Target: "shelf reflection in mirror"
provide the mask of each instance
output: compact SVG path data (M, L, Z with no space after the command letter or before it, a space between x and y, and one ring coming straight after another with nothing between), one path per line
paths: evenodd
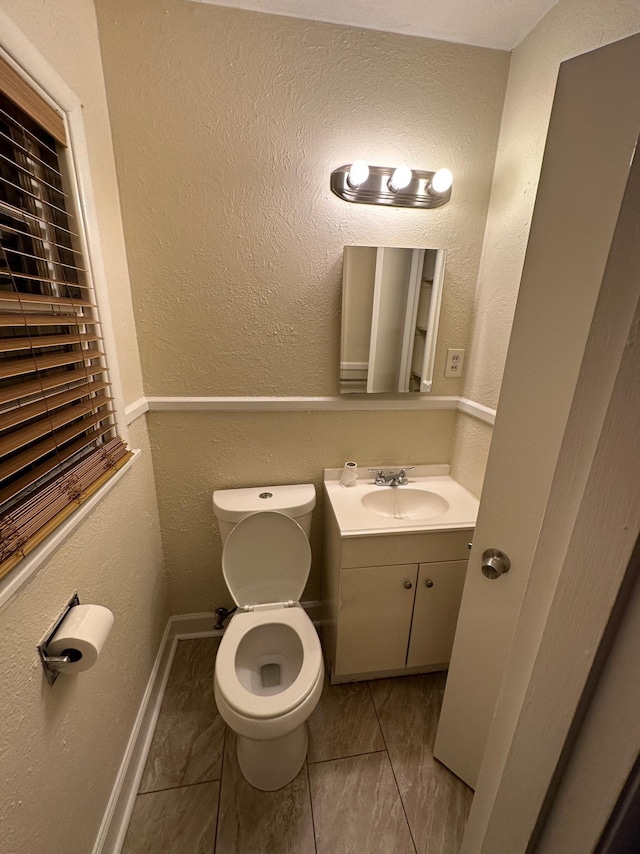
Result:
M431 392L446 254L445 250L389 247L345 246L343 260L342 321L340 368L340 393L380 393Z

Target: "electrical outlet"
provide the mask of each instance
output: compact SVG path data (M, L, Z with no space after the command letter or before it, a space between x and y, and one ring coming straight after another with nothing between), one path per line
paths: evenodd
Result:
M444 374L445 377L458 377L462 375L465 355L465 349L449 349L448 348Z

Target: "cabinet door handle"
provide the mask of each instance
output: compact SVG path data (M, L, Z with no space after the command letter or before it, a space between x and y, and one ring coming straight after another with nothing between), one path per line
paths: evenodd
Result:
M428 588L430 588L434 586L434 582L430 579L427 579L425 582L425 586Z
M408 589L412 589L412 582L408 581L405 581L404 584L405 589L410 590Z

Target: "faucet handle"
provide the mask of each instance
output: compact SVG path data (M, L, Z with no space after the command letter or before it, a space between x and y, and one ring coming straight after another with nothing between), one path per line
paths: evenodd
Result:
M382 485L386 484L386 480L383 469L379 468L369 468L368 471L375 474L375 485Z
M409 482L406 476L406 472L415 470L416 466L408 466L406 467L402 467L400 471L397 476L397 481L399 485L405 485Z

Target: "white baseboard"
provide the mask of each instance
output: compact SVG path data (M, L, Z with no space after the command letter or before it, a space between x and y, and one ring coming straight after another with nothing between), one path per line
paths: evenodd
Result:
M215 628L216 616L210 613L171 616L168 620L138 713L114 785L93 849L92 854L120 854L122 849L158 718L178 640L221 636L224 632ZM321 603L317 601L301 603L315 624L319 624Z
M165 629L147 685L115 782L93 849L93 854L120 854L133 808L140 780L157 720L177 641L172 634L172 619L170 618Z

